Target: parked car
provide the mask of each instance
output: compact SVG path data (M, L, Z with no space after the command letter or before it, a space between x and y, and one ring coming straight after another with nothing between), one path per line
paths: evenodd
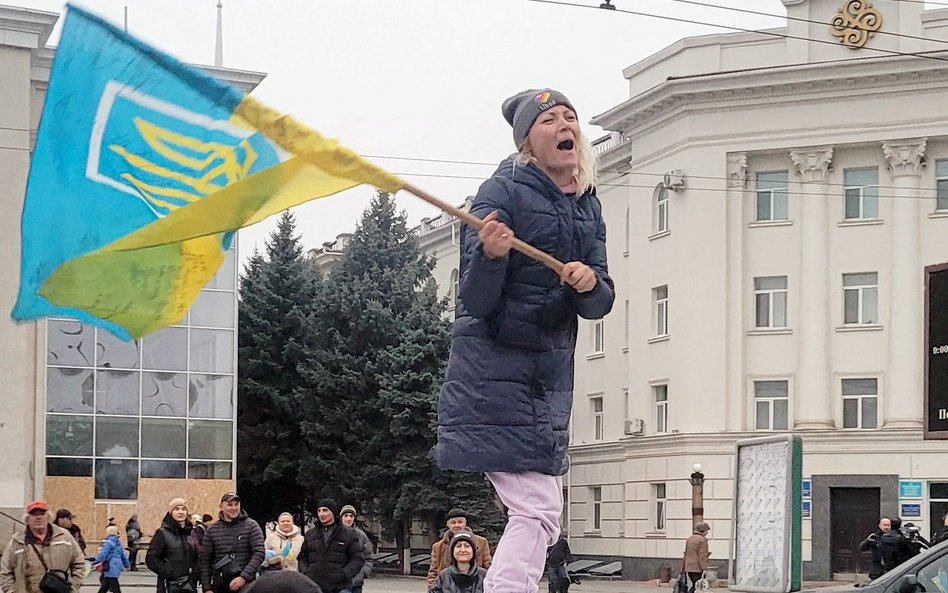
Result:
M941 543L901 564L881 577L857 589L851 586L846 588L834 587L831 591L845 591L865 593L941 593L948 592L948 541Z

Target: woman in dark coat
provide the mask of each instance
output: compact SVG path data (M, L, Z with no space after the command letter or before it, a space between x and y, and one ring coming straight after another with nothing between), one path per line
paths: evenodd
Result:
M557 540L562 502L561 476L567 471L567 431L572 403L573 361L579 317L598 320L611 310L615 295L606 260L605 227L595 189L595 153L580 132L575 111L567 98L556 90L527 90L504 101L502 112L512 128L519 153L504 161L492 177L480 187L470 212L486 222L479 231L466 225L462 232L459 299L446 378L439 397L438 442L431 453L441 469L486 473L508 511L509 522L496 551L487 578L487 590L535 591L544 568L546 548ZM515 236L565 263L560 274L512 249Z
M153 536L146 554L146 564L157 576L157 593L183 593L195 591L198 578L197 562L198 556L191 536L192 526L185 500L181 498L175 498L168 504L171 508L164 518L161 526Z

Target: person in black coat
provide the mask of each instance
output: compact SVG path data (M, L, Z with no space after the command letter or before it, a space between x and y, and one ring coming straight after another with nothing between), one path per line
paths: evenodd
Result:
M146 566L157 575L157 593L178 593L183 585L190 584L190 591L195 591L198 578L198 555L191 536L192 528L185 500L181 498L175 498L168 504L171 508L164 518L161 526L155 533L148 547L146 555Z
M948 512L942 518L943 525L940 528L934 535L931 544L933 546L942 542L948 540Z
M332 499L324 499L318 503L317 514L321 525L307 531L298 557L299 571L317 583L324 593L335 593L346 590L351 586L353 579L360 571L364 563L363 549L357 533L352 529L338 522L338 507Z
M551 593L567 593L571 582L567 569L567 566L572 560L571 550L567 541L561 532L559 540L547 549L546 565L549 587Z
M871 580L878 578L885 572L883 565L880 545L882 535L891 530L891 523L889 517L882 517L876 529L868 535L860 544L859 549L863 552L870 551L872 556L868 575Z
M470 531L462 531L457 533L451 538L449 552L451 559L451 564L440 572L428 593L484 593L484 584L487 570L477 566L474 560L477 548L475 539Z

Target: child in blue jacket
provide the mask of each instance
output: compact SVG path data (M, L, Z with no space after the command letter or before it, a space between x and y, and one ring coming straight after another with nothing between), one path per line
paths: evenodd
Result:
M119 576L122 570L130 568L130 564L118 535L118 527L109 525L106 530L106 538L98 555L95 559L95 563L103 563L101 583L98 593L121 593L119 582Z

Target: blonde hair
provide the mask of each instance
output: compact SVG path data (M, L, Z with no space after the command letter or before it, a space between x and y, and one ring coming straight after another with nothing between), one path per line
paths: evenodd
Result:
M598 158L591 143L581 130L576 145L578 158L577 167L574 173L574 178L577 183L577 196L582 195L596 186L598 178ZM529 139L522 146L514 161L515 165L525 166L530 163L537 162L530 152Z

